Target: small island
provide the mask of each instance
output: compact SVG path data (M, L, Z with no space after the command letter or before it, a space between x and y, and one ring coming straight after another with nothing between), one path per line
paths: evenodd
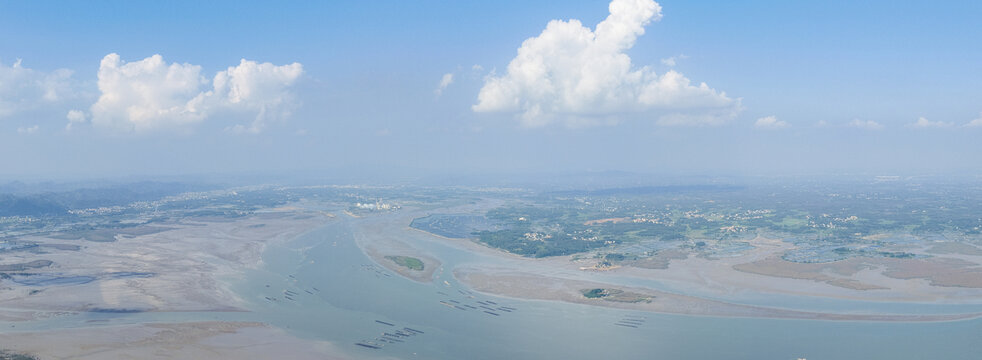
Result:
M424 262L418 258L406 256L385 256L385 258L399 265L414 271L424 271Z
M638 303L642 302L649 303L652 301L653 296L646 296L642 294L630 292L626 292L622 290L616 289L592 288L594 289L583 289L581 292L585 298L592 299L600 299L608 301L630 303Z

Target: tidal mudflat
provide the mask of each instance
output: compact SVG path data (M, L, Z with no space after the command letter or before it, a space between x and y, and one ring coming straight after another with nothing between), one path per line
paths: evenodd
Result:
M571 256L536 259L509 254L469 239L438 236L410 227L413 219L435 212L480 210L482 203L427 210L405 207L397 211L344 215L338 210L308 203L221 221L191 218L167 224L168 230L118 238L113 242L83 242L79 249L20 254L9 263L29 263L41 256L53 264L31 269L20 282L9 282L1 340L5 348L46 358L101 358L145 353L239 359L244 354L273 354L293 348L293 358L533 358L556 359L617 353L620 358L644 359L659 354L672 358L847 358L878 357L911 358L941 353L952 359L971 359L976 350L974 338L982 324L975 316L981 309L970 301L972 288L942 288L938 291L963 291L947 303L926 303L914 298L898 298L805 278L778 277L733 269L736 264L760 262L787 244L763 237L753 240L754 250L721 260L677 256L661 269L629 266L597 270L594 259ZM589 289L605 289L597 294L627 294L637 301L584 295ZM64 239L35 236L24 239L40 243L64 243ZM790 282L809 291L781 291L780 282ZM825 293L826 288L838 290L818 300L808 292ZM928 286L918 279L889 279Z

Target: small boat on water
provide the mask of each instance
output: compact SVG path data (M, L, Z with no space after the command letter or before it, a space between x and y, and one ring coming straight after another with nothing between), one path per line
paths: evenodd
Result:
M387 322L379 320L375 320L376 323L378 323L390 326L394 326L394 324Z

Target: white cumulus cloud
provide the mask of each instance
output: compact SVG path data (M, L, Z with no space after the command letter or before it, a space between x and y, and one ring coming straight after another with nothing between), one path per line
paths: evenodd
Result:
M661 60L662 64L666 65L667 66L672 67L676 66L679 60L683 60L688 58L689 57L683 54L679 54L681 55L674 56L667 58Z
M703 83L695 84L680 73L671 70L659 76L647 67L635 67L625 52L634 46L636 39L645 33L646 25L661 18L661 6L650 0L613 0L609 5L610 15L593 29L583 26L579 20L551 20L540 35L525 40L508 66L505 75L498 76L493 73L486 77L477 102L472 108L475 112L506 112L519 114L523 125L535 127L557 122L570 126L592 122L604 122L621 115L642 113L660 117L657 123L663 125L716 125L733 118L740 110L740 100L731 98Z
M76 97L75 84L72 78L72 71L65 69L60 69L49 72L39 71L24 67L20 59L9 66L0 63L0 117L10 116L18 112L33 109L67 99Z
M436 96L440 96L445 89L454 82L454 73L445 73L442 77L435 92Z
M884 126L873 120L868 120L854 119L853 121L847 124L848 126L868 130L880 130L884 128Z
M768 116L757 119L754 125L756 128L763 129L778 129L790 127L790 124L785 121L777 119L777 116Z
M203 99L202 86L208 82L201 74L201 67L189 64L166 63L160 55L154 55L139 61L124 63L118 54L112 53L102 59L98 73L98 85L101 95L96 103L91 106L92 120L93 125L139 131L146 131L158 128L197 122L205 118L205 110L202 106Z
M247 126L240 124L234 125L233 130L254 133L258 133L264 128L267 121L282 119L290 115L295 104L294 96L290 89L303 73L303 69L300 63L278 66L268 63L259 63L242 59L238 66L230 67L225 71L219 72L214 78L214 93L205 94L213 97L217 104L208 102L208 106L218 106L237 112L247 112L256 114L252 123Z
M954 124L949 122L937 121L931 121L923 117L919 117L919 119L915 122L907 125L908 127L925 129L926 128L945 128L953 126Z
M216 113L226 111L254 114L254 120L249 124L236 124L231 128L249 132L260 132L267 120L289 115L292 96L288 88L302 75L302 65L298 63L280 66L267 63L259 63L243 59L240 64L219 72L210 80L203 75L200 66L190 64L166 63L159 54L134 62L124 62L117 53L106 55L101 62L98 74L98 85L101 95L96 103L90 107L92 125L127 131L142 132L166 128L173 128L201 122ZM68 114L78 119L78 115Z

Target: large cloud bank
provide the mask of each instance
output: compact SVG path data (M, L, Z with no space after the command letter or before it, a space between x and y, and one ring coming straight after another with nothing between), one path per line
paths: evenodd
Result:
M539 36L525 40L502 76L488 75L472 110L479 112L507 112L520 114L523 125L534 127L557 122L572 126L604 121L631 113L655 116L661 125L717 125L732 118L740 111L740 101L701 83L697 85L677 71L670 70L660 76L647 67L635 68L626 52L633 47L638 37L644 34L646 25L661 18L661 6L650 0L613 0L609 6L610 15L592 30L577 20L552 20Z
M242 59L240 64L218 72L210 81L204 77L200 66L190 64L166 63L159 54L134 62L123 62L118 54L112 53L102 59L98 73L98 86L101 96L90 108L92 125L127 131L142 132L170 128L177 128L202 121L219 113L226 113L240 118L246 115L251 120L246 123L238 122L228 126L229 130L255 133L260 132L268 121L287 116L295 104L290 88L304 72L300 63L278 66L268 63L259 63Z

